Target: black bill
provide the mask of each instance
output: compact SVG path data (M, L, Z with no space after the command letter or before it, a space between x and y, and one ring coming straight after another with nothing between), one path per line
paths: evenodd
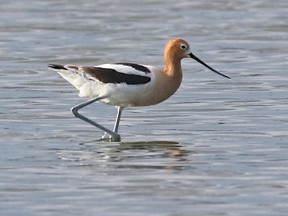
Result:
M231 79L230 77L219 72L208 65L197 57L192 53L190 53L189 56L195 60L209 69L215 73L226 78Z

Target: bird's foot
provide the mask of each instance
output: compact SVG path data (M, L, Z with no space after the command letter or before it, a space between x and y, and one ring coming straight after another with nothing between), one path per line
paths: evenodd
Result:
M110 135L105 132L105 133L100 140L102 141L111 142L120 142L121 140L121 136L117 133L113 133L113 135Z

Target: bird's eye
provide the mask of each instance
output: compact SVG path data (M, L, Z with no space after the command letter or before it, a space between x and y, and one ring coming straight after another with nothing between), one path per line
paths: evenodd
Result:
M185 44L181 44L180 47L182 50L186 50L187 49L187 45Z

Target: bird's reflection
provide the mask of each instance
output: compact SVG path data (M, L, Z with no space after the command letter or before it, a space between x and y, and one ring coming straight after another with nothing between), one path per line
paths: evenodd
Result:
M99 143L99 141L82 143L81 142L81 146L89 153L94 155L94 159L98 158L98 161L104 162L116 168L153 169L177 170L182 170L186 168L184 164L188 155L191 154L191 151L183 149L181 145L178 142L170 141L129 142L113 143Z

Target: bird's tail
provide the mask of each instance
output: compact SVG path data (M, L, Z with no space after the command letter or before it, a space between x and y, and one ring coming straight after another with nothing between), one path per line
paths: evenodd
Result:
M79 90L80 90L81 86L83 86L84 83L85 85L86 80L83 76L78 66L62 65L54 64L50 64L49 63L48 68L53 70L57 72L59 74L66 80Z

